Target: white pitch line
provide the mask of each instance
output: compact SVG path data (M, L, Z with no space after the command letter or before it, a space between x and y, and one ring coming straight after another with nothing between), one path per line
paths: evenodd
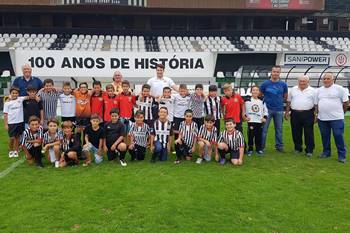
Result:
M10 173L17 167L25 161L25 159L21 159L11 164L8 168L1 172L0 173L0 178L2 178L9 174Z

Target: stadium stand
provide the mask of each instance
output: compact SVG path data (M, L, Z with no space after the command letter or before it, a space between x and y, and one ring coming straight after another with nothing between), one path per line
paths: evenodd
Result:
M322 52L339 51L350 52L350 41L349 37L333 37L277 36L214 36L153 36L109 35L69 34L25 34L5 33L0 35L0 47L1 51L8 51L9 48L22 49L57 50L99 51L141 52L205 52L284 52L288 51L303 52Z

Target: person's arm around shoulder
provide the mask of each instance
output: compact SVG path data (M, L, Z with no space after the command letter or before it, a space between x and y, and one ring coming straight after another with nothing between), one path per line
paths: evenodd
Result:
M292 95L292 91L293 87L290 91L289 89L289 93L287 97L286 106L284 118L288 121L289 119L290 114L290 110Z
M340 86L340 87L342 91L342 97L343 109L344 113L346 113L349 107L349 90L346 88Z
M283 95L284 101L287 101L288 97L288 87L286 83L284 81L283 83Z

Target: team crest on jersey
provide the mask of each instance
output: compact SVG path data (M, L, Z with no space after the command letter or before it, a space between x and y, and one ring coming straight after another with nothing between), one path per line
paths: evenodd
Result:
M254 104L253 106L252 104L251 110L256 113L257 111L258 113L260 109L258 105Z

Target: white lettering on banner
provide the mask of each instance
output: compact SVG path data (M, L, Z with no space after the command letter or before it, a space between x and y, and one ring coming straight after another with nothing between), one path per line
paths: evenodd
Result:
M165 65L166 75L172 77L213 77L214 73L216 56L212 53L206 52L182 53L168 53L156 52L134 53L130 52L120 53L115 52L65 51L13 50L11 58L14 58L15 70L16 75L21 75L21 65L28 63L32 66L34 75L43 77L47 76L60 77L111 77L116 68L121 71L125 77L150 77L154 75L156 64L161 63Z
M288 53L284 55L284 65L329 65L330 61L330 55L328 54L288 54Z

